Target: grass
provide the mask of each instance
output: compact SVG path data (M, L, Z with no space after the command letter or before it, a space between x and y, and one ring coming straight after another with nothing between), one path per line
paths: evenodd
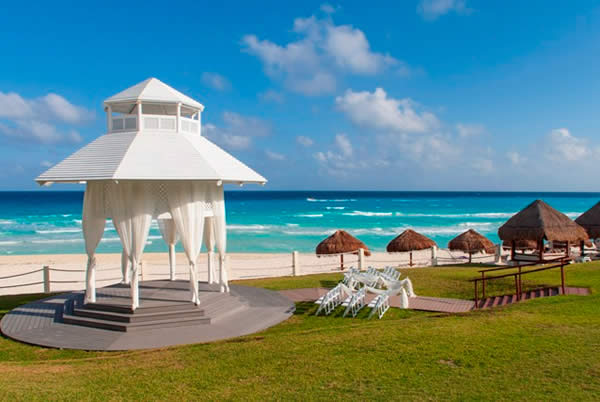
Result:
M45 349L18 343L5 338L0 338L0 399L103 399L215 399L297 399L394 399L507 400L511 399L556 400L594 400L600 395L600 262L568 266L567 284L592 288L592 296L564 296L534 300L511 306L459 315L448 315L392 309L380 320L365 320L366 311L357 319L314 316L315 306L311 303L299 303L294 317L261 333L226 341L137 352L110 353ZM430 296L472 298L472 284L467 281L477 275L474 267L420 268L406 272L413 281L416 293ZM239 283L273 289L331 286L341 278L338 273L300 277L244 281ZM530 275L524 287L560 284L560 275L556 269ZM38 296L0 297L0 314ZM499 294L512 291L512 281L508 280L496 284L490 291Z

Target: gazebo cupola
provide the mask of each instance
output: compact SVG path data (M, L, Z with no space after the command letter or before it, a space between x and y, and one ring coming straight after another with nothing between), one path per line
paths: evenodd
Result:
M150 78L105 100L104 107L107 117L107 129L109 133L118 132L135 132L148 131L196 133L201 136L201 114L204 109L203 105L191 98L172 88L155 78Z

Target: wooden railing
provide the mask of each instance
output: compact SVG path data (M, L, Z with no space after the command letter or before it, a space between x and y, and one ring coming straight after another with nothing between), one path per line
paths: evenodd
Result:
M565 294L565 285L564 266L568 264L569 257L564 256L555 259L511 266L487 269L478 271L481 275L481 278L469 280L474 283L474 294L475 308L478 308L479 294L478 285L480 281L482 285L482 295L481 300L486 299L486 282L490 280L496 280L510 277L514 277L515 285L515 293L517 296L517 300L521 300L522 294L522 276L536 272L543 271L560 267L561 273L561 286L562 294ZM487 273L505 270L511 270L516 268L517 272L516 272L495 276L486 276ZM525 271L522 269L528 267L551 263L551 265Z

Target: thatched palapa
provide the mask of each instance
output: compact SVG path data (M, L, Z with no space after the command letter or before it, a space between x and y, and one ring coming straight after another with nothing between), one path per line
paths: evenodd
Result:
M387 252L409 252L409 265L413 266L412 252L418 250L424 250L436 246L435 242L429 238L423 235L418 233L411 229L407 229L391 241L387 246Z
M538 242L534 240L516 240L515 243L515 247L518 249L536 250L538 247ZM504 241L503 243L503 247L506 248L511 248L512 246L512 242L510 241Z
M420 250L427 249L437 245L432 239L418 233L411 229L407 229L391 241L387 246L387 252L404 252Z
M590 238L595 239L600 238L600 201L591 208L576 219L575 222L584 228Z
M499 237L504 241L508 242L520 240L532 240L539 242L544 240L553 241L567 241L574 244L587 240L588 236L584 228L576 223L564 214L553 208L542 200L536 200L521 211L509 219L498 231Z
M491 241L471 228L465 232L451 240L448 244L448 248L452 251L462 251L469 254L469 262L471 262L471 258L473 253L484 251L489 254L495 253L495 246L492 241Z
M316 248L316 254L320 255L333 254L340 254L341 264L341 269L343 269L343 253L358 253L359 249L363 249L366 256L370 256L371 254L366 245L361 241L344 230L337 230L336 232L319 243Z

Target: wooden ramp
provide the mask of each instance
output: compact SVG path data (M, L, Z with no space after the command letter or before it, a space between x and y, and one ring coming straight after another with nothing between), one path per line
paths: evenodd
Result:
M475 302L471 300L419 296L409 298L409 309L434 312L449 313L464 313L476 309ZM499 307L518 302L530 300L537 298L555 296L563 294L559 287L550 287L544 288L536 289L523 293L520 301L516 295L504 295L491 297L478 301L478 309L486 308ZM326 288L305 288L299 289L282 290L279 293L287 297L295 302L301 302L314 301L327 293L330 290ZM588 288L566 287L565 294L570 295L587 295L591 293ZM391 307L400 307L400 296L394 296L389 298L389 303ZM376 296L372 294L367 294L365 300L367 304Z
M453 299L418 296L409 298L409 309L437 312L452 313L458 313L471 311L474 307L474 302L469 300ZM304 288L302 289L293 289L280 291L281 294L289 298L295 302L301 302L314 301L327 293L330 290L326 288ZM393 296L389 298L389 303L391 307L400 307L400 296ZM367 294L365 301L368 305L375 297L375 294Z

